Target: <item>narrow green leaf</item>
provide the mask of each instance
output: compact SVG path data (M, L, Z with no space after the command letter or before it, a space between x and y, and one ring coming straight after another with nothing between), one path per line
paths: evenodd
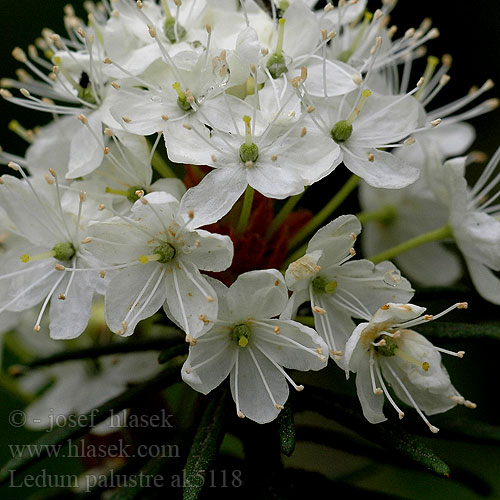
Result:
M439 476L449 476L450 470L449 466L442 460L417 437L405 431L402 425L390 421L375 425L369 423L358 409L360 404L353 398L343 396L324 390L312 387L308 387L295 402L302 405L301 410L309 409L334 420L356 432L361 436L381 446L418 466L429 470Z
M146 494L152 487L159 488L163 486L163 480L162 471L164 471L169 462L174 460L170 457L163 457L156 457L147 462L144 466L134 473L135 478L136 477L148 478L144 481L135 481L135 486L128 485L125 487L120 487L115 494L108 498L110 500L132 500L142 498L147 498ZM155 479L158 476L159 481L157 485Z
M432 322L419 326L418 330L425 336L437 338L459 339L463 338L472 339L491 339L500 340L500 325L497 323L480 323L476 324L439 322L433 323Z
M213 396L204 413L196 433L185 467L185 485L183 493L183 500L194 500L198 499L202 489L206 473L213 465L225 433L225 417L227 414L228 398L228 390L224 389Z
M50 432L45 434L28 448L24 449L22 455L12 458L0 471L0 485L12 476L10 471L16 471L12 474L17 474L37 461L46 457L55 447L66 444L69 439L76 439L86 434L92 427L103 421L111 415L129 407L133 401L139 400L157 392L180 380L180 367L183 361L172 361L162 372L155 377L145 382L135 385L111 400L76 419L79 425L72 425L74 421L69 425L58 427ZM35 447L37 454L29 454Z
M179 355L188 354L188 347L189 347L187 343L183 342L182 344L175 345L164 350L159 354L158 360L159 364L163 364L167 362L173 358Z
M174 336L170 338L159 338L142 341L133 341L94 347L84 349L64 351L44 358L36 359L19 366L20 369L33 368L51 365L62 362L67 361L83 359L93 359L100 356L115 354L150 351L160 351L180 344L185 345L184 336L181 336L181 331L176 329L180 336Z
M280 444L281 452L287 456L291 456L293 454L295 447L295 422L290 403L291 402L287 401L284 408L278 416L277 421Z

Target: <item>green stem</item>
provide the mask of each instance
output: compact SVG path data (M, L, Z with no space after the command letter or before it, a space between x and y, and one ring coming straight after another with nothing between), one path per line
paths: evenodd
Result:
M363 211L357 214L356 215L361 224L365 224L369 222L377 221L379 222L388 223L395 219L397 212L395 206L387 205L377 210L369 211Z
M244 196L243 204L239 219L237 225L236 230L236 234L240 236L244 233L247 227L249 220L251 212L253 202L254 194L254 189L248 184Z
M297 195L290 197L287 201L283 206L274 219L269 229L266 234L265 239L269 240L274 233L278 228L285 220L288 216L293 210L302 197L305 191Z
M288 246L292 249L297 246L327 220L330 216L343 202L358 185L360 178L353 174L346 183L319 213L314 216L307 225L292 238Z
M429 242L437 241L448 238L453 237L451 226L448 224L440 228L420 235L419 235L369 258L372 262L377 263L385 260L389 260L402 253Z
M158 151L155 151L152 160L152 166L162 177L167 178L174 178L177 176L165 160Z

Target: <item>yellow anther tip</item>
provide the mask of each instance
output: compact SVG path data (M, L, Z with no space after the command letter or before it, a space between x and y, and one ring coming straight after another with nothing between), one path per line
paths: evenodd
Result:
M180 82L174 82L172 85L172 86L175 90L180 89L181 85L180 86Z
M372 94L371 90L367 89L366 89L362 91L362 96L366 98L367 97L371 96Z
M30 258L30 256L26 254L24 254L20 256L20 260L24 263L25 263L29 262Z
M279 21L280 26L284 26L286 21L286 19L284 18L280 18Z
M141 255L138 260L139 260L139 262L143 264L147 264L149 261L148 257L144 255Z
M251 121L251 117L247 115L244 115L243 117L243 121L247 124L249 124Z
M427 372L428 371L430 366L428 362L424 362L423 364L422 362L422 369Z
M238 343L240 347L246 347L248 344L248 340L247 338L242 336L239 340Z

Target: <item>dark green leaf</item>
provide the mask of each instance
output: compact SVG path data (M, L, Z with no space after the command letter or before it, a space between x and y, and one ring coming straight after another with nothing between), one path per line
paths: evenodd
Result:
M158 361L161 365L167 362L171 359L179 355L188 354L188 344L184 342L183 344L175 345L164 350L159 354Z
M173 336L169 338L159 338L142 341L133 341L100 346L77 350L64 351L48 357L36 359L19 367L21 368L32 368L50 365L66 361L84 359L93 359L102 356L114 354L144 351L160 351L180 344L184 345L184 337L181 331L173 328L171 330L177 332L180 336Z
M225 389L214 394L203 415L195 436L193 442L185 467L185 484L183 495L183 500L196 500L200 495L203 485L205 476L207 472L213 465L225 433L225 416L227 415L228 397L228 391Z
M11 476L12 469L17 474L35 462L47 456L49 451L54 449L53 447L65 444L70 439L76 439L84 435L94 426L109 417L112 413L116 413L130 406L132 402L148 396L180 380L180 369L181 361L173 361L162 372L155 377L147 381L129 388L123 393L88 413L83 415L76 419L80 425L70 425L76 423L73 421L68 425L56 428L43 436L32 445L38 450L37 456L33 456L29 453L30 449L26 448L21 456L15 457L8 462L0 471L0 485Z
M302 406L303 410L307 409L315 411L327 417L335 420L341 424L353 430L370 441L380 445L401 457L440 476L449 476L450 469L446 463L442 460L417 437L405 431L402 425L390 421L375 425L369 423L359 410L353 409L360 406L358 402L350 398L312 387L308 387L297 400Z
M287 401L284 408L278 416L277 421L281 452L287 456L291 456L293 454L295 447L295 423L290 403L291 402Z
M500 340L500 325L497 323L483 323L473 324L463 323L431 322L418 327L418 331L425 336L437 338L460 339L464 338L471 339L482 339L486 338Z

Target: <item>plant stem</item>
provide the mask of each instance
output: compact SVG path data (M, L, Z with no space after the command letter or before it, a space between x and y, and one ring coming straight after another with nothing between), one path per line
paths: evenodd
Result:
M389 260L402 253L429 242L442 240L453 236L451 226L448 224L440 228L420 235L419 235L369 258L372 262L377 263L385 260Z
M289 244L289 248L292 249L297 246L329 218L332 213L338 208L349 195L358 185L360 178L353 174L346 183L318 214L315 215L307 225L292 238Z
M254 189L248 184L244 196L243 204L239 219L237 225L236 230L236 234L240 236L244 233L247 227L249 220L251 212L253 202L254 194Z
M293 210L303 195L305 191L297 195L290 197L287 201L283 206L274 219L271 225L266 234L265 239L269 240L276 230L284 221Z
M152 162L152 166L162 177L167 178L174 178L177 176L165 160L157 150L153 155Z
M355 215L359 220L361 224L365 224L369 222L375 221L384 222L390 222L396 217L397 213L396 208L390 205L386 205L381 208L377 210L369 211L363 211Z

